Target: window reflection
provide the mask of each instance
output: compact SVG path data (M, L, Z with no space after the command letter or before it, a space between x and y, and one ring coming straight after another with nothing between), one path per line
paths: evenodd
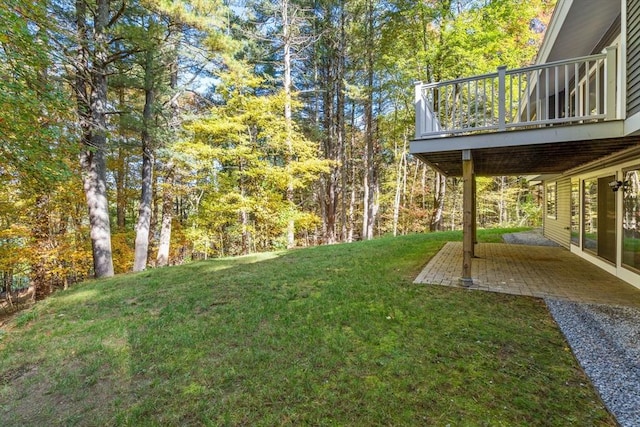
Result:
M624 178L623 207L623 252L622 261L624 265L632 267L636 269L640 269L640 202L639 198L640 186L640 168L625 172Z
M579 245L580 221L580 194L579 185L580 181L577 179L572 179L571 182L571 243L575 245Z
M554 182L546 185L547 201L547 216L551 218L557 219L557 212L556 208L557 204L556 191L556 183Z
M583 200L584 198L584 216L583 239L583 249L595 252L597 253L598 245L598 179L586 179L584 183Z

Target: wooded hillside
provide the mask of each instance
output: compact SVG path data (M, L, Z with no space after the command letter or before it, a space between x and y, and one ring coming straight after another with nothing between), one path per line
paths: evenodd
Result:
M445 178L407 153L414 130L413 82L443 80L493 71L500 65L515 67L532 62L553 7L552 0L426 0L422 2L357 0L252 0L233 2L214 0L50 0L44 1L0 0L0 268L3 290L34 284L37 298L90 276L103 277L201 258L364 239L385 234L400 234L457 228L461 221L460 181ZM539 197L521 177L493 177L478 180L479 226L534 225L539 219Z

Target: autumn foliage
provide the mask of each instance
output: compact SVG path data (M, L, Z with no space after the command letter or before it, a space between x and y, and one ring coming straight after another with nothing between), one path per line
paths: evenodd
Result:
M413 82L441 80L492 71L499 65L519 66L532 60L554 2L536 1L317 2L313 5L293 0L242 2L233 9L218 1L49 1L0 0L0 213L0 268L3 290L31 285L38 299L85 278L199 259L400 234L459 228L460 220L460 182L443 176L407 153L413 130ZM497 177L479 181L479 221L483 226L536 224L539 212L535 192L519 177Z

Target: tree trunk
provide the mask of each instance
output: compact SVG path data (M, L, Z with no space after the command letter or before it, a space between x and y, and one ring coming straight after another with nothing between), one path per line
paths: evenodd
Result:
M355 218L356 210L357 192L356 185L356 168L354 164L354 154L356 151L356 133L351 131L351 136L348 148L347 170L348 174L349 201L347 211L347 231L346 242L354 242L354 231L356 224ZM350 128L355 130L355 100L352 104L350 119Z
M153 178L153 146L151 132L153 117L153 106L155 102L155 89L153 71L153 53L150 49L147 53L145 68L145 104L143 110L143 128L141 137L142 141L142 170L141 195L138 222L136 228L135 250L133 271L141 271L145 269L147 264L151 213Z
M13 271L11 270L9 271L0 272L0 274L2 278L2 289L0 289L0 293L3 292L9 297L12 291L13 277Z
M331 17L330 21L334 20L333 13L339 13L337 19L340 24L339 32L327 31L323 38L323 42L326 48L321 57L323 85L323 114L324 128L326 133L322 147L324 158L332 161L329 173L323 177L322 198L323 227L325 243L335 243L337 239L337 220L339 213L341 190L341 170L340 162L342 153L344 149L344 127L342 123L344 111L344 93L345 89L343 60L346 54L343 41L345 18L344 4L340 2L337 10L328 10L327 12Z
M126 185L127 163L123 148L120 147L118 150L117 167L115 179L116 181L116 206L117 228L118 232L124 232L126 225L126 206L127 200L125 192Z
M106 186L106 170L104 152L100 148L96 151L82 151L80 160L83 173L84 190L89 209L90 234L92 246L94 273L96 278L113 276L114 272L111 245L111 235Z
M405 147L405 151L403 154L404 159L404 163L402 171L402 186L401 195L402 193L400 204L401 202L401 207L406 207L407 190L408 172L408 154ZM406 217L407 217L406 213L400 217L405 219L405 220L401 222L402 228L400 232L403 236L407 231L406 223ZM404 138L405 144L408 140L407 130L405 130Z
M97 278L113 276L114 272L111 245L111 232L107 197L105 151L106 145L107 67L108 45L104 31L109 19L109 0L97 0L97 13L94 18L93 39L93 54L91 58L88 46L88 32L86 22L87 7L84 1L78 0L76 4L78 37L80 41L75 88L82 131L82 141L86 148L80 155L80 162L83 176L84 190L88 206L93 259L94 273Z
M324 215L323 222L323 227L325 231L325 243L332 244L336 242L336 220L338 192L339 167L335 164L331 164L329 173L325 179L323 201L324 205L323 210ZM334 117L333 100L332 93L327 92L325 99L325 124L328 134L325 138L324 148L325 158L335 160L335 155L336 149L334 139Z
M439 231L443 230L443 217L445 204L446 182L446 177L438 172L436 170L434 178L434 207L432 217L430 223L430 232Z
M250 234L248 226L248 214L245 208L241 208L239 214L240 218L241 230L241 255L246 255L250 253Z
M133 271L141 271L145 269L147 264L149 240L151 214L153 169L152 166L153 162L148 145L143 143L142 183L138 222L136 228L135 250Z
M348 211L348 225L347 242L354 242L354 231L356 222L355 218L356 214L356 206L357 194L355 183L355 167L351 166L351 186Z
M393 235L397 237L400 212L400 208L402 199L404 183L406 180L406 158L405 154L407 141L405 136L403 143L402 151L399 153L396 146L396 155L398 158L398 164L396 170L396 184L393 209Z
M154 254L157 254L158 246L158 242L156 230L158 230L159 220L160 222L159 210L161 203L161 195L158 189L159 186L157 173L156 172L158 168L158 163L155 155L152 162L152 187L151 191L152 197L148 242L147 257L147 267L155 267L155 259Z
M367 152L369 152L365 146L365 151L363 161L364 165L363 184L363 208L362 229L361 236L363 240L369 240L369 218L371 213L370 206L371 208L370 185L370 176L368 172L369 168L370 168L368 158Z
M508 220L507 201L507 197L506 193L507 189L507 179L504 175L498 178L499 190L499 199L498 203L499 219L499 226L503 227L507 224Z
M346 180L347 162L345 146L346 144L346 133L345 112L346 106L345 97L345 65L347 50L346 20L347 18L344 3L341 3L340 7L338 49L336 56L336 74L335 78L336 90L335 129L337 149L335 160L340 161L340 177L335 179L340 181L339 187L341 210L340 218L342 223L340 237L342 242L346 237L345 233L346 217L345 208ZM336 210L338 202L336 199Z
M453 194L450 198L452 202L451 214L450 223L450 231L456 230L456 222L458 219L458 203L460 182L455 178L452 181Z
M367 20L366 24L367 28L366 53L366 72L367 74L366 99L364 107L365 131L364 173L363 186L363 224L362 237L364 241L373 238L373 228L375 220L375 201L373 189L376 187L375 178L374 139L373 95L374 73L374 43L373 39L374 33L374 17L373 10L374 6L372 0L367 1Z
M291 24L289 18L289 0L281 0L281 13L283 29L283 60L284 64L283 83L285 99L284 111L287 155L286 156L286 165L288 168L293 159L292 124L292 95L291 66L291 51L292 45ZM288 180L286 192L286 199L289 206L289 217L287 221L287 228L286 232L287 248L291 248L295 247L295 224L293 216L295 212L293 176L290 169L288 172Z
M163 186L162 207L162 216L160 236L156 263L158 267L166 266L169 261L169 255L172 227L172 223L174 208L173 204L174 202L173 188L175 184L175 176L173 170L173 165L170 164L165 167L166 173Z
M118 232L124 232L126 225L126 213L127 197L125 191L127 181L128 163L124 148L120 145L118 148L116 174L115 173L116 189L116 223ZM119 108L124 108L125 102L125 86L119 88ZM121 118L120 129L121 133L120 138L121 138L120 143L124 143L126 139L126 135L125 126Z
M162 196L162 215L160 235L157 257L156 262L158 266L165 266L169 263L170 245L172 229L172 223L174 212L174 187L178 179L174 163L171 160L163 165L164 174L164 180ZM169 106L171 117L169 126L171 134L174 138L181 124L180 115L180 107L178 101L178 57L177 53L180 43L178 38L174 36L172 45L173 53L173 59L169 66L170 72L170 86L172 90L172 96L169 102Z
M31 230L31 235L35 242L35 246L37 249L37 253L35 263L31 265L31 269L30 280L34 287L36 300L42 300L51 294L52 290L50 278L48 276L47 271L48 245L50 237L48 207L49 195L41 194L36 197L35 208Z

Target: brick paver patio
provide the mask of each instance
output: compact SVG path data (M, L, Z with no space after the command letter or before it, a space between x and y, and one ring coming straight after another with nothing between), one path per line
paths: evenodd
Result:
M472 276L474 284L470 289L539 297L550 297L582 302L624 305L640 307L640 290L608 273L574 254L564 248L556 247L493 243L481 243L476 246L476 257L472 263ZM458 281L460 277L462 266L462 242L448 242L430 261L416 279L416 283L461 287Z

